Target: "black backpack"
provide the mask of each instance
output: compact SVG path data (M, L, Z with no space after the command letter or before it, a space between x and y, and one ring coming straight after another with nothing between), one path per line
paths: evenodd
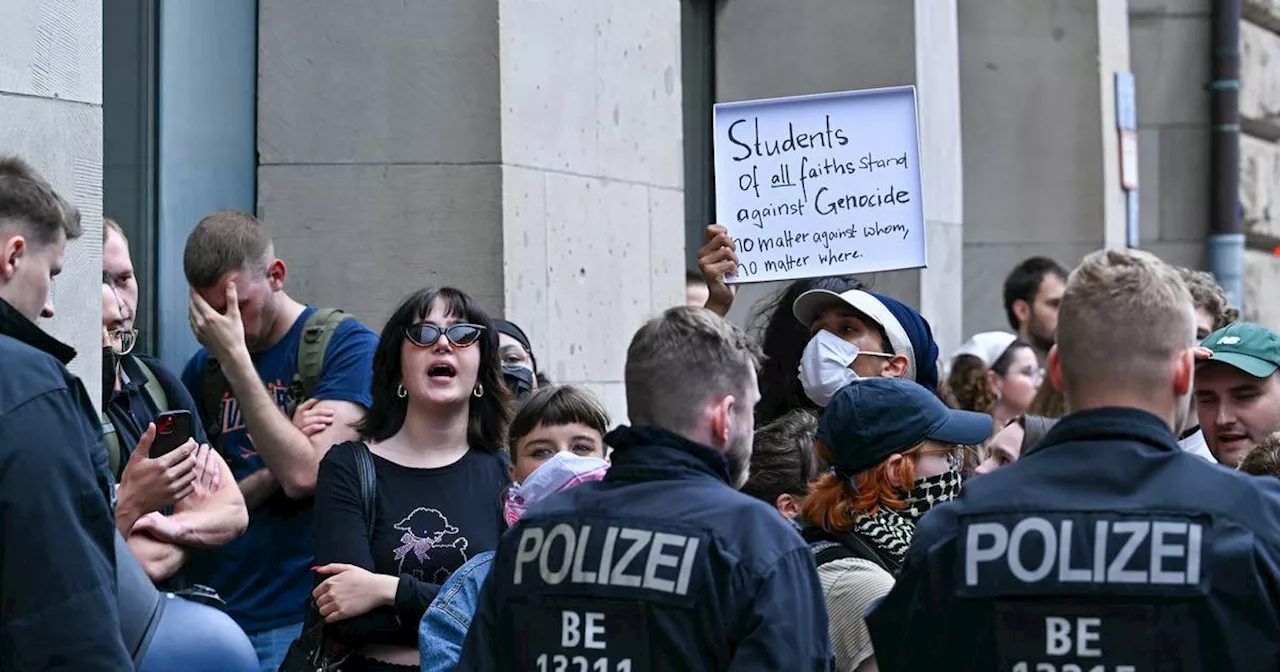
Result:
M284 411L291 419L295 408L313 395L319 383L328 346L338 326L354 316L335 308L321 308L312 313L305 322L298 349L298 360L297 371L288 385L288 406ZM224 397L231 389L218 361L211 355L205 360L200 397L197 401L202 418L206 424L206 433L211 445L221 453L222 403Z
M815 565L819 567L836 560L847 558L861 559L874 563L893 575L897 575L901 567L900 563L884 554L872 543L861 535L853 531L831 534L816 528L806 528L801 534L809 543L814 556Z

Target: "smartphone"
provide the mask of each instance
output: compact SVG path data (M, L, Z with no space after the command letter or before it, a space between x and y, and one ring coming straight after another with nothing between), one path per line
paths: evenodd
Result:
M193 437L193 425L191 413L185 409L161 413L156 419L155 424L157 432L149 453L150 458L158 458L180 447Z

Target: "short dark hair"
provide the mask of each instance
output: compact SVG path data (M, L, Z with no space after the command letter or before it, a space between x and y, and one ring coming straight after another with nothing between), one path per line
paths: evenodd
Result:
M401 429L407 412L407 401L397 395L397 390L402 380L401 351L407 338L405 329L426 318L434 301L440 299L447 313L462 321L486 327L478 343L480 350L478 382L484 389L483 396L469 398L469 419L467 437L469 446L491 452L502 450L506 428L511 416L512 398L503 381L499 355L498 333L490 317L475 300L458 289L445 287L421 289L401 303L384 326L374 355L370 409L356 428L363 439L379 441L388 439Z
M590 427L603 435L608 432L610 421L608 414L594 394L589 389L566 385L556 387L540 388L530 396L516 414L510 425L508 442L512 464L517 461L517 443L539 426L559 426L578 423Z
M1045 277L1054 274L1065 282L1069 273L1065 266L1053 259L1041 256L1035 256L1025 260L1013 269L1006 278L1003 289L1004 306L1010 327L1016 332L1020 326L1012 305L1020 299L1029 304L1033 303Z
M743 493L772 505L785 493L802 498L808 491L809 484L830 468L814 451L814 440L818 425L818 416L808 409L794 409L755 432L749 479L741 489Z
M46 245L55 242L59 232L64 233L67 240L74 240L82 234L81 217L78 209L62 198L42 176L24 160L16 156L0 156L0 224L10 221L22 228L23 232L39 244Z
M223 210L207 216L201 220L188 236L183 257L184 274L190 286L197 289L213 287L223 275L249 265L253 266L255 270L264 270L273 248L271 239L259 221L251 215L233 210Z
M706 281L703 275L699 271L688 269L686 272L686 286L693 285L707 285Z

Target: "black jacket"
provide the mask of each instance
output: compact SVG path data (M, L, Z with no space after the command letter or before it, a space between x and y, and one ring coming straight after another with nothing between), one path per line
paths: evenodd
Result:
M502 539L481 596L457 670L687 670L829 670L834 666L824 599L808 545L774 508L731 489L728 465L721 453L661 429L622 427L605 438L614 449L611 468L603 481L581 485L553 496L532 507Z
M0 571L0 670L133 670L133 664L122 639L114 573L116 531L110 504L111 486L96 413L80 381L63 366L76 353L51 337L0 299Z
M967 482L961 497L932 511L921 519L896 586L867 617L880 669L885 672L955 670L1194 670L1273 671L1280 665L1280 479L1248 476L1181 451L1165 422L1138 410L1108 408L1071 414L1050 431L1039 449L1009 466Z

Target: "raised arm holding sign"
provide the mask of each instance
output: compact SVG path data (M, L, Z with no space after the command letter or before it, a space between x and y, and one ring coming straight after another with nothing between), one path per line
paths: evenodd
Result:
M895 88L718 104L714 111L717 217L737 246L737 274L725 280L732 283L769 281L926 267L925 241L914 87Z

